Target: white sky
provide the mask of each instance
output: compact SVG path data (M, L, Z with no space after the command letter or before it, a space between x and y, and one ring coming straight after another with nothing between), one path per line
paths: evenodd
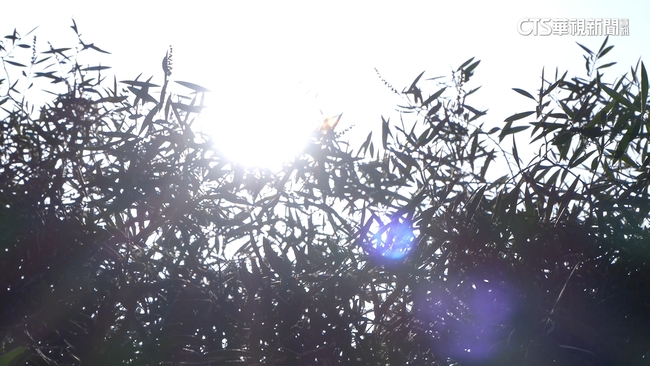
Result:
M370 2L195 1L191 0L166 2L116 0L95 5L90 1L21 1L5 4L0 9L0 33L9 35L15 27L23 34L39 25L36 32L42 48L48 40L56 47L74 47L76 40L70 26L74 17L85 41L109 51L113 55L98 55L103 65L113 66L119 80L132 80L140 73L158 83L162 82L161 61L170 44L174 47L174 66L172 79L194 82L213 90L205 117L214 128L219 142L231 156L256 164L267 164L294 152L302 146L304 137L322 118L343 113L339 129L355 124L350 136L364 138L370 129L379 130L381 115L397 117L394 108L399 101L381 82L374 71L375 66L398 90L408 86L419 73L426 70L425 77L445 76L471 56L482 61L472 80L472 86L483 86L469 102L475 108L490 110L484 121L499 123L509 115L530 109L530 104L510 88L519 87L535 93L543 65L550 77L556 66L572 75L585 76L583 53L575 41L597 50L605 37L523 36L517 32L517 21L522 18L629 18L631 35L610 38L615 49L605 59L620 63L606 72L612 78L626 72L640 58L650 58L650 1L552 1L534 2L512 1L478 1L448 2L432 1ZM247 135L252 146L236 137Z

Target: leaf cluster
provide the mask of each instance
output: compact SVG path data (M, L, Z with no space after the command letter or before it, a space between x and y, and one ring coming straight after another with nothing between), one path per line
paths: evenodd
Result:
M36 43L24 48L16 31L0 47L4 67L31 69L10 83L0 100L4 113L0 133L0 352L0 364L242 364L449 365L556 364L575 365L642 364L650 350L647 248L647 77L644 65L613 85L605 83L594 65L612 46L587 54L591 80L558 78L551 82L544 78L537 97L519 88L514 91L535 102L535 111L518 113L487 132L479 121L486 113L466 102L479 88L467 90L479 61L467 60L447 78L422 79L422 72L402 94L385 82L393 92L404 96L397 123L381 117L381 145L375 147L371 132L358 149L342 142L332 129L315 132L305 152L278 172L249 170L222 156L209 137L194 132L191 122L201 110L205 87L172 79L172 49L162 59L162 83L142 79L105 81L105 66L79 65L68 47L36 52ZM24 99L17 85L41 78L66 87L35 111ZM514 126L517 121L535 115L533 142L542 142L543 150L526 165L518 155L514 137L530 126ZM507 155L515 159L508 174L494 180L488 168L508 163ZM30 64L12 57L15 47L33 50ZM495 138L513 135L513 152L506 154ZM106 52L80 40L76 52ZM49 58L60 71L51 71L39 57ZM423 83L435 84L432 95Z

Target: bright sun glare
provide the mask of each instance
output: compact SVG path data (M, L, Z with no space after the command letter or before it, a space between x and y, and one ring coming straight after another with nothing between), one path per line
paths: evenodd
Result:
M323 119L317 106L315 94L297 79L278 74L272 76L258 74L256 79L250 75L221 87L218 82L208 86L213 91L208 97L208 103L200 118L200 125L203 131L211 135L217 148L228 158L244 165L275 169L280 168L282 164L301 152L310 136L318 126L318 122Z

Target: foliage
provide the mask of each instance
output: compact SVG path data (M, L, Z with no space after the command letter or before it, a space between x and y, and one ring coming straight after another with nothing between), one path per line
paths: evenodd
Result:
M485 113L466 104L468 82L479 63L470 58L448 80L434 79L435 92L425 98L421 73L403 93L405 100L399 124L381 118L381 147L376 147L371 133L359 149L349 147L333 130L317 131L305 152L278 172L247 170L223 157L207 136L198 135L190 128L208 89L184 81L172 83L171 48L163 60L163 87L150 80L104 81L106 66L79 65L75 54L106 51L80 40L76 48L53 48L39 53L16 32L6 38L0 50L7 77L0 80L3 115L0 142L0 268L0 363L10 364L23 356L28 364L153 364L422 365L645 364L650 350L650 313L647 228L648 202L647 74L643 64L613 84L604 83L598 61L612 49L604 44L597 54L585 48L589 79L544 78L537 98L521 88L514 91L534 101L536 109L508 117L504 127L485 131L478 121ZM18 89L44 78L64 88L35 111ZM514 136L531 126L542 149L529 164L522 164ZM488 168L507 163L511 173L494 180ZM506 155L495 139L513 135L513 151ZM21 50L33 52L29 63L16 61ZM11 70L23 71L18 81L11 81ZM514 124L534 115L530 126Z

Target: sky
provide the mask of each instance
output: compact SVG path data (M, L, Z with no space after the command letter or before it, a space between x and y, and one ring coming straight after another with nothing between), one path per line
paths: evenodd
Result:
M54 47L69 47L77 42L70 26L74 18L84 40L108 51L111 55L98 54L101 64L112 66L119 80L131 80L141 73L143 78L153 77L152 82L162 83L161 61L169 47L173 46L173 80L190 81L212 90L200 124L215 137L219 148L232 158L251 165L273 166L299 152L310 133L322 119L344 113L337 130L353 126L348 138L363 140L370 130L380 130L381 116L397 118L396 105L403 101L389 91L377 76L375 69L398 90L405 88L424 70L425 77L446 76L471 56L481 61L470 86L483 86L469 101L474 108L489 110L484 122L498 124L512 114L531 109L525 98L511 90L516 87L535 93L544 66L548 77L558 66L560 74L568 70L570 75L586 76L581 50L576 42L597 50L605 36L525 36L518 33L517 24L521 18L629 19L629 35L609 38L615 47L606 60L619 62L606 73L614 78L624 73L641 58L650 58L650 25L647 21L650 5L648 1L498 1L484 2L402 1L398 2L366 1L291 2L285 1L186 1L166 2L116 0L96 6L90 1L36 1L22 0L3 5L0 12L0 33L9 34L16 28L22 35L38 25L35 32L40 42L51 41Z

